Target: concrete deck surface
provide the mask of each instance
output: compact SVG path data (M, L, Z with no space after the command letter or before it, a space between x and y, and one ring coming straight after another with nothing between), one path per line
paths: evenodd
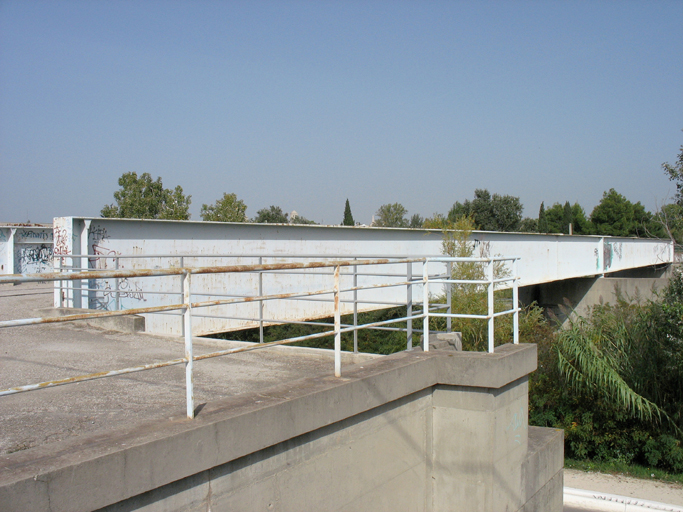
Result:
M185 388L184 365L164 368L43 389L0 397L0 455L87 434L99 434L128 428L144 423L185 416ZM184 356L183 338L123 333L102 330L75 323L61 323L0 329L0 389L179 358ZM302 378L333 373L333 356L331 352L291 347L280 347L227 356L196 362L194 375L195 407L210 401L253 391L264 390L273 385ZM0 285L0 320L35 317L38 309L51 307L53 298L50 284L29 283L16 286ZM195 355L232 347L239 343L195 337ZM344 358L347 365L374 357L347 354Z

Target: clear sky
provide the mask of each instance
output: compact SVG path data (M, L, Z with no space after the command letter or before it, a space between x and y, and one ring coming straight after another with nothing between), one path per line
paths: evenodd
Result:
M609 187L652 210L676 192L661 170L662 162L674 163L683 139L683 1L297 1L0 0L0 222L50 222L54 216L96 216L112 198L121 174L132 171L161 176L167 189L180 185L192 198L192 219L199 220L200 206L233 191L248 205L247 215L274 204L321 223L341 223L346 197L357 221L368 222L381 204L400 202L413 214L446 213L454 202L472 198L475 187L521 197L526 216L537 217L540 203L579 202L589 213Z

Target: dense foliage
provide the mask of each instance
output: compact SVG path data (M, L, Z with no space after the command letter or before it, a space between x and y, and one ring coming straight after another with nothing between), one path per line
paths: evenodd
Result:
M593 227L587 218L585 212L581 206L577 203L570 207L569 201L564 204L556 203L549 208L545 210L546 222L546 232L551 233L560 233L569 234L569 224L572 224L572 228L573 234L593 234Z
M456 202L448 213L448 218L452 223L461 217L469 217L473 218L477 229L488 231L504 231L509 232L518 230L522 219L523 207L518 197L507 195L491 194L487 189L476 189L473 201L466 200L462 203Z
M342 224L344 226L354 226L355 222L352 214L350 204L348 198L346 200Z
M653 219L651 213L646 211L640 202L633 203L611 188L604 193L600 202L593 210L591 214L591 221L596 234L615 236L662 236L661 227Z
M380 206L375 215L374 225L378 227L399 227L404 228L409 226L409 221L405 218L408 213L404 206L399 203L395 203L391 204L387 204Z
M620 296L615 304L595 306L588 317L574 319L568 329L559 331L555 336L540 339L538 370L530 377L530 423L565 429L565 456L578 459L615 460L629 464L636 463L679 473L683 472L683 449L681 445L683 422L683 278L676 272L659 300L641 304Z
M222 198L217 200L213 205L202 204L201 213L202 220L207 221L234 222L248 222L246 214L247 206L242 200L237 199L236 194L232 194L224 193Z
M172 189L164 189L161 176L154 181L149 173L144 173L138 177L137 172L124 173L117 181L121 188L114 192L115 204L106 205L101 211L101 217L112 218L163 219L174 220L186 220L190 218L189 207L191 200L191 196L184 196L182 187L178 186Z
M272 205L268 208L264 208L258 211L256 216L253 222L260 223L289 223L288 214L282 211L281 207Z

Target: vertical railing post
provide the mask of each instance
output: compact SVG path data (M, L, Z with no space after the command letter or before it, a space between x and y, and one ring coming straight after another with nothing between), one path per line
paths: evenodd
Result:
M448 282L446 288L446 292L447 314L449 315L447 318L447 331L449 334L452 330L452 317L450 316L452 313L452 283ZM447 265L447 278L449 281L453 279L452 274L452 262L448 260Z
M413 343L413 333L412 310L412 302L413 298L412 293L412 263L407 263L406 279L407 283L407 291L406 289L407 297L406 296L407 304L407 318L408 316L407 325L407 350L411 350Z
M340 267L338 264L335 268L334 277L334 330L335 336L334 340L335 360L334 366L335 366L335 377L341 377L341 335L340 331L341 327L340 310Z
M54 291L53 302L54 306L59 308L63 307L63 298L62 291L63 281L55 281L54 286ZM62 268L61 262L62 260L60 256L53 256L53 268L56 273L62 273Z
M259 314L259 342L262 343L264 342L263 319L263 300L259 300L258 306ZM258 275L258 295L263 297L263 272L259 270ZM263 265L263 257L259 257L258 261L259 265Z
M429 351L430 340L429 339L429 287L428 264L428 260L425 260L423 264L423 313L424 317L423 324L423 351Z
M487 272L489 284L488 285L488 350L490 353L494 352L494 280L494 261L492 257L489 261Z
M183 296L185 307L183 312L184 320L183 326L184 328L185 351L186 389L187 417L190 419L194 418L193 374L193 356L192 333L191 305L190 272L185 272L183 279Z
M519 341L519 280L517 270L517 259L514 259L512 263L513 285L513 306L514 310L513 317L513 343L518 345Z
M115 290L115 311L119 311L120 309L120 300L119 283L119 279L115 278L114 282ZM115 256L115 270L119 270L120 266L119 261L119 256Z
M353 295L353 324L354 328L353 332L354 346L354 353L358 353L358 333L357 329L358 323L358 289L357 291L358 282L357 265L353 265L353 288L354 286Z
M180 274L180 297L183 302L184 302L185 298L184 292L185 288L185 274L183 273L184 274ZM179 264L181 269L185 268L184 267L184 257L181 256L179 259ZM181 328L184 333L184 324L183 326L181 322ZM184 316L182 320L184 323Z

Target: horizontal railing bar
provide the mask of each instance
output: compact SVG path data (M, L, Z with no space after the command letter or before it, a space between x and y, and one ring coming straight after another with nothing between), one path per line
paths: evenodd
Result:
M425 314L416 315L416 316L397 318L399 319L391 319L383 321L369 323L369 324L360 325L356 327L352 327L340 330L340 333L352 332L359 329L364 328L369 328L377 326L381 326L386 324L397 323L402 321L406 321L411 319L416 320L424 318Z
M68 315L57 317L34 318L4 321L0 321L0 328L40 324L47 323L58 323L79 320L86 320L90 318L101 318L105 317L143 314L183 309L187 308L185 304L173 304L162 306L154 306L143 308L134 308L118 311L107 311L103 312ZM218 305L243 303L261 300L272 300L307 295L326 293L333 293L334 290L318 290L311 292L303 292L262 296L257 296L252 298L240 299L231 299L212 301L195 302L190 305L191 308L209 307Z
M480 257L447 257L442 256L438 257L427 257L425 258L427 262L488 262L505 261L509 261L520 260L521 258L517 256L504 257L502 256L488 257L484 258Z
M186 267L159 269L113 270L109 271L95 270L91 272L28 274L18 274L0 275L0 283L44 281L85 280L103 278L148 277L190 274L194 275L224 273L242 273L266 270L283 270L303 268L323 268L327 267L383 264L391 263L387 258L375 260L359 260L351 261L341 260L321 262L268 264L201 267ZM423 262L424 258L399 260L401 263L416 262Z
M488 319L491 318L487 315L462 314L436 313L430 313L429 317L458 318L483 319Z
M250 253L245 254L143 254L88 255L60 254L53 255L56 258L79 258L102 259L132 259L155 258L257 258L280 259L309 259L313 258L326 259L338 259L340 255L335 255L315 253L309 253L281 256L270 253L266 254ZM380 254L371 253L369 254L360 254L344 255L344 259L365 258L370 258L374 259L378 258L401 259L424 258L424 255L411 254L393 257Z
M508 310L494 313L493 316L494 318L505 315L510 314L512 314L516 312L520 312L521 310L521 308L515 308Z
M278 324L276 325L290 324L301 325L324 326L330 326L334 324L322 322L305 321L287 320L283 320L263 318L264 319L256 318L229 316L215 315L197 314L193 313L193 318L207 318L231 320L236 320L252 322L257 325L261 321L265 323Z
M193 357L193 361L197 361L234 353L245 352L281 345L295 343L299 341L304 341L308 339L314 339L334 335L334 330L313 334L271 342L259 343L245 347L234 348L201 355Z
M187 362L188 358L179 358L172 360L116 370L95 373L23 386L18 386L0 390L0 396L4 396L32 390L40 389L78 382L126 374L181 364ZM333 335L334 331L326 332L292 338L271 342L230 349L214 352L192 357L192 361L197 361L234 353L252 351L279 345L294 343L300 341Z
M18 386L0 390L0 396L4 396L18 393L78 382L126 374L153 369L176 365L186 362L186 358L179 358L179 359L127 368L119 370L115 370L88 374L74 377L49 381L36 384L32 384L23 386Z

